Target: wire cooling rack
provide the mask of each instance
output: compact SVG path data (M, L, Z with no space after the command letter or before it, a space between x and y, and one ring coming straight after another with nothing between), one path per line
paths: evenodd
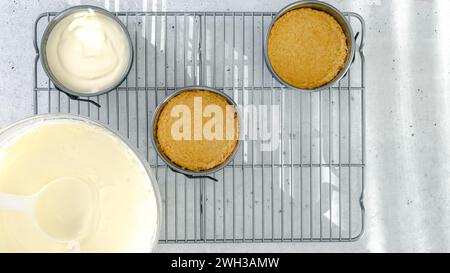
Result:
M88 103L71 100L64 94L56 90L45 74L39 61L39 42L47 23L58 13L48 12L37 17L35 28L34 106L35 114L52 112L75 113L105 123L129 139L147 159L156 173L162 197L163 212L160 243L253 242L270 242L355 241L362 235L364 228L364 208L363 204L365 155L364 150L364 20L356 13L345 13L355 33L359 32L355 61L345 78L329 89L312 93L301 93L282 86L271 75L265 66L263 50L264 35L275 13L259 12L124 12L115 13L129 29L135 51L134 64L126 81L114 91L94 98L102 107L98 108ZM246 111L243 122L260 119L269 121L271 129L277 129L280 141L270 143L272 150L267 149L267 139L246 136L234 160L224 169L213 176L220 182L202 179L189 179L173 172L158 158L151 144L151 118L156 107L164 98L178 88L197 84L214 87L230 95L239 105L260 107L279 106L279 116L274 111ZM255 135L262 130L258 124Z

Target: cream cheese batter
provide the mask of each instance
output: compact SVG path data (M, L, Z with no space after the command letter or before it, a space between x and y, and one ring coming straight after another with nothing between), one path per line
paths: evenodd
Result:
M75 119L54 119L28 126L13 136L3 140L0 134L0 192L21 195L31 195L40 191L51 182L63 178L60 183L42 192L36 205L35 215L14 211L0 210L0 252L142 252L149 251L158 234L158 206L157 194L144 167L135 154L125 143L112 133L100 127ZM53 238L46 234L52 234Z
M105 90L114 87L126 72L130 58L129 53L129 43L126 34L119 23L107 16L93 10L79 11L64 18L54 26L48 37L45 50L48 64L52 73L65 87L77 92L86 93L93 93Z

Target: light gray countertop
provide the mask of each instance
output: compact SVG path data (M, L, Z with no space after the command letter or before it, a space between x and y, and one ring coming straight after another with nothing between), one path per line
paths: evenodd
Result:
M158 251L203 251L298 252L321 251L346 252L388 251L392 252L423 251L450 251L450 145L446 144L450 134L450 19L448 15L450 0L405 0L385 1L381 0L347 1L330 1L341 10L357 12L363 16L367 26L365 51L366 59L366 143L366 232L362 239L353 243L295 243L245 244L159 245ZM118 0L84 1L73 0L59 1L42 0L38 1L10 1L2 0L0 7L0 128L33 113L32 71L35 52L32 43L32 31L33 23L38 14L47 11L58 11L72 5L91 4L108 7L112 10L216 11L276 11L292 1L286 0L245 1L231 0L190 0L122 1Z

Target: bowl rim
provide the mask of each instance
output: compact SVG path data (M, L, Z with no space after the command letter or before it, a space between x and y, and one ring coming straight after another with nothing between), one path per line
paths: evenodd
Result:
M50 120L73 120L86 123L92 126L102 129L111 134L123 143L126 147L130 149L144 168L155 196L157 209L157 223L153 239L150 243L148 250L148 252L153 252L158 244L161 230L162 220L162 206L161 195L157 180L149 164L134 146L128 140L121 136L118 132L106 125L83 116L74 114L60 113L47 113L45 114L33 115L17 121L5 127L0 129L0 136L22 125L26 125L28 123L35 123L44 122Z
M228 95L226 93L214 88L206 86L200 85L192 85L190 86L186 86L177 90L168 96L164 98L162 102L158 105L152 117L151 126L152 124L152 136L151 138L153 147L157 153L160 158L172 169L177 172L184 174L193 178L198 177L203 177L214 173L222 169L228 165L236 156L241 144L242 126L241 114L238 106L234 100ZM163 152L159 149L159 145L157 143L157 138L156 134L157 122L159 118L160 113L165 106L171 99L180 94L184 92L194 91L192 90L202 90L211 92L219 95L226 99L228 103L234 107L236 111L238 119L238 140L236 145L233 151L224 162L213 168L203 171L193 171L185 169L177 165L165 156Z
M70 7L59 12L47 25L41 37L39 49L39 56L43 70L58 90L78 97L89 97L101 95L112 91L120 86L125 81L129 74L134 60L134 49L130 34L127 28L119 18L113 13L100 7L91 5L78 5ZM106 89L95 92L87 92L89 93L81 92L68 88L57 79L52 73L46 57L46 45L49 36L54 27L62 20L68 16L79 11L90 9L93 10L112 19L119 24L125 35L129 45L128 64L119 80Z
M325 2L313 0L305 0L291 3L281 9L273 18L265 34L263 48L264 46L264 59L267 67L273 76L279 82L286 87L288 87L301 92L314 92L323 90L331 87L345 76L351 67L353 58L356 50L356 45L353 32L351 25L342 12L332 5ZM309 7L315 9L309 5L320 6L325 9L324 12L335 18L337 14L348 29L349 35L344 31L347 41L351 41L350 50L347 55L346 61L343 68L340 71L331 81L321 86L310 89L305 89L296 87L284 81L275 71L270 61L268 54L268 44L269 36L273 26L278 19L286 13L292 10L304 7L307 8ZM330 10L334 12L335 14L330 13L325 10ZM342 27L338 20L338 24Z

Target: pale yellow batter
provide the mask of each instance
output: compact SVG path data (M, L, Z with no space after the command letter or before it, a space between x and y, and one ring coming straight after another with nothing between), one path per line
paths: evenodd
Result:
M119 81L126 71L130 57L129 56L129 43L125 32L117 22L103 14L91 10L89 11L80 11L66 17L56 24L49 34L45 50L49 67L54 76L66 87L74 91L85 93L95 93L112 87Z
M48 120L44 123L30 126L17 135L6 140L0 138L0 192L21 195L31 195L40 191L45 185L60 178L72 178L81 183L65 182L65 190L49 188L41 198L36 210L37 218L42 225L40 230L36 224L36 215L13 211L0 211L0 252L134 252L149 251L152 243L156 239L158 227L158 215L156 193L144 168L134 153L116 136L104 129L78 120ZM48 237L41 229L55 235L57 239Z

